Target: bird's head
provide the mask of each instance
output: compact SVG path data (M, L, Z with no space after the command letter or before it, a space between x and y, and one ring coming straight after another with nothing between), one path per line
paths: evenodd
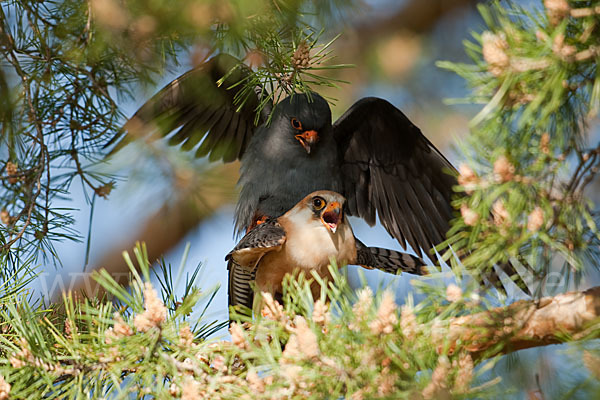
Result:
M327 230L335 234L340 224L342 224L344 220L343 211L346 199L341 194L331 191L321 190L323 191L316 191L305 197L301 203L304 208L311 211L311 220L315 222L319 222L327 228Z
M308 195L284 215L288 220L292 221L300 226L321 229L324 227L333 234L337 232L339 228L345 221L343 212L346 201L345 197L336 192L325 190L319 190Z
M322 137L328 130L331 126L331 110L326 100L316 93L308 94L296 94L286 98L276 106L277 120L277 125L283 127L284 134L296 140L309 155L314 151Z

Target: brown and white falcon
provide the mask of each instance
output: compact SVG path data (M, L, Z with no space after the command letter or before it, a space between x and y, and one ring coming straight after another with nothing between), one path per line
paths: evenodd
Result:
M268 220L249 231L225 258L247 273L254 273L256 285L259 290L277 295L282 293L282 282L285 275L303 271L310 277L310 271L315 271L323 278L330 278L328 266L334 258L338 265L354 264L369 268L377 268L391 273L406 272L420 275L425 272L423 260L415 256L381 248L367 247L355 238L351 227L344 212L346 200L341 194L330 191L315 191L304 198L290 210L278 218ZM236 292L236 304L245 304L252 299L252 293L245 291L243 287ZM314 297L318 294L319 287L314 281L312 287Z

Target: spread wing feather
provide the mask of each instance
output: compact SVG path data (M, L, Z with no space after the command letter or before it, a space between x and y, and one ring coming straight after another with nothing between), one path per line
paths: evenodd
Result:
M163 137L180 128L167 142L171 145L182 145L182 150L189 151L197 147L196 158L208 155L211 161L221 159L228 162L241 158L249 141L256 128L255 121L256 110L260 102L256 91L250 92L242 107L234 106L234 98L240 94L243 85L235 85L248 77L250 72L239 60L227 54L219 54L168 84L140 108L117 135L112 138L106 147L114 145L109 154L113 154L137 137L143 136L151 139ZM263 112L258 121L258 125L264 123L267 113ZM225 77L221 85L216 83Z
M333 126L335 138L339 145L344 191L350 213L366 220L369 224L374 225L376 212L382 224L391 235L405 248L407 242L419 256L444 240L453 212L450 204L457 173L450 163L403 113L387 101L377 98L363 98L354 104ZM511 262L498 265L525 293L531 293ZM489 273L485 277L494 287L503 288L497 274Z
M403 113L387 101L377 98L363 98L353 105L333 126L335 138L339 145L344 189L350 213L363 218L372 226L375 222L376 213L387 231L405 247L407 242L419 256L444 240L452 214L450 199L456 180L455 170L450 163Z

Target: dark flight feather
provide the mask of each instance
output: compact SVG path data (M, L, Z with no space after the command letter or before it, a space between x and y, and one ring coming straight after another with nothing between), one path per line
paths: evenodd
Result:
M356 103L332 126L342 160L342 168L350 173L344 174L344 194L353 194L358 201L349 203L351 213L364 219L373 225L375 212L379 213L382 224L405 248L405 239L417 254L421 255L421 249L428 251L444 237L448 226L448 216L452 214L450 200L456 180L455 170L448 160L432 145L402 112L385 100L376 98L363 98ZM432 183L431 192L423 189L422 178ZM435 202L433 192L440 194L444 201Z
M249 75L249 69L235 58L227 54L219 54L192 70L184 74L167 85L140 108L117 135L112 138L104 147L111 147L109 155L113 154L129 143L135 138L150 133L159 133L150 139L165 136L178 128L182 129L170 139L169 143L173 145L184 142L184 150L191 150L204 138L196 153L199 158L210 154L211 160L222 159L229 161L241 158L245 150L246 145L256 129L255 120L255 113L260 101L257 92L251 92L238 113L238 106L234 104L234 98L242 91L243 85L234 85ZM235 117L244 119L244 124L232 124ZM225 77L224 81L219 87L216 82ZM258 124L264 123L267 119L260 117Z

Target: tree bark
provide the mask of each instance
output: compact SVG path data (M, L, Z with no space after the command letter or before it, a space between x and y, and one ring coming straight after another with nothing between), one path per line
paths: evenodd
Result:
M454 351L459 341L463 344L465 349L471 353L474 359L487 358L528 348L561 343L575 340L600 338L600 287L595 287L582 292L570 292L537 300L522 300L505 307L499 307L487 311L455 318L451 320L448 329L448 336L450 343L450 352Z
M400 31L408 31L418 33L423 33L430 32L441 19L445 16L456 10L473 6L479 1L473 0L413 0L408 2L395 13L384 19L375 19L361 23L353 28L360 34L357 37L358 43L355 43L359 49L359 54L374 41L392 33Z

